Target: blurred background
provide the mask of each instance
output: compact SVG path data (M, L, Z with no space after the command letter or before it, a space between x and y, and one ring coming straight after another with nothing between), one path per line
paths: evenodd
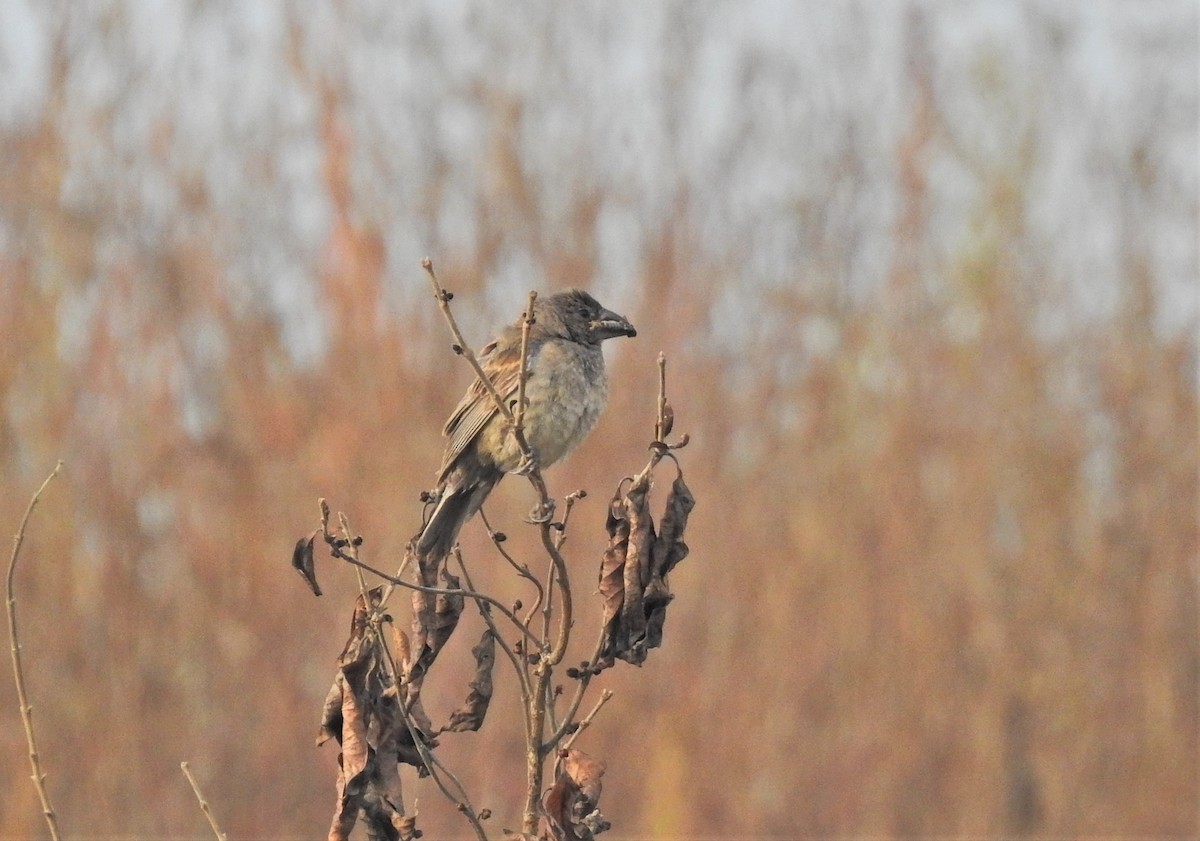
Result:
M657 352L665 350L687 478L698 500L661 648L641 670L622 664L600 682L618 693L578 746L608 761L602 805L618 838L1194 836L1198 832L1197 439L1198 8L1190 0L589 3L210 0L4 0L0 9L0 525L8 534L58 457L67 465L32 520L16 582L25 657L48 786L69 837L203 838L208 830L178 764L188 759L230 838L321 838L333 809L335 747L314 748L320 709L348 628L355 576L324 561L318 600L288 566L293 542L316 526L319 495L364 533L366 560L392 568L419 521L418 491L434 484L442 423L467 383L418 262L431 256L476 347L520 313L527 291L583 286L638 325L638 338L608 344L613 401L591 440L548 476L555 494L587 488L566 547L584 607L578 637L587 648L599 615L590 591L604 543L604 502L618 479L643 465L653 426ZM499 828L516 826L523 775L513 682L500 664L496 702L484 733L445 738L443 754ZM42 837L12 681L0 679L0 838ZM444 714L466 694L474 616L436 666L426 704ZM519 519L533 499L524 481L506 481L488 507L518 553L541 558ZM529 598L470 526L463 544L477 579L505 599ZM466 838L469 828L425 781L411 784L426 831Z

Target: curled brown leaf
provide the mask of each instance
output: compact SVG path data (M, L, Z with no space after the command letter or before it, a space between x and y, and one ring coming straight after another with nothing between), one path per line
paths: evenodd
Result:
M452 713L448 724L442 730L452 732L475 731L481 727L488 710L493 691L493 682L492 673L495 660L496 637L489 629L484 631L479 643L471 649L477 666L475 677L470 683L470 691L464 703Z
M320 530L315 530L306 538L302 538L297 542L293 552L292 565L306 582L317 597L321 596L322 592L315 575L314 553L313 549L315 538L320 534Z
M573 748L560 752L555 782L542 800L549 835L557 841L592 841L596 835L611 827L599 811L598 804L602 789L601 779L605 771L605 762Z
M622 641L616 656L636 664L643 662L645 657L645 615L643 601L645 587L651 576L652 551L655 539L653 522L648 502L651 479L649 472L639 475L624 494L624 510L629 523L629 535L623 579L624 585L624 598L621 615Z

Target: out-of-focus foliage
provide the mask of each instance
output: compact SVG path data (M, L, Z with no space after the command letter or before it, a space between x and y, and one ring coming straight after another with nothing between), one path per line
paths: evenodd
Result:
M417 261L433 255L474 340L518 314L528 287L590 286L638 324L639 338L612 351L613 412L654 418L655 355L668 352L678 433L691 434L689 484L708 510L690 529L688 562L673 573L672 633L642 672L621 664L598 679L618 691L579 746L606 761L604 813L618 828L655 837L778 835L1190 835L1197 825L1197 127L1197 7L1186 2L1055 4L695 3L506 6L471 3L9 2L0 3L0 524L12 524L58 456L68 464L31 523L17 588L43 761L65 833L149 837L200 834L202 818L177 765L188 759L230 837L312 836L327 826L336 752L311 746L356 585L350 573L317 564L326 595L316 600L287 564L295 537L312 527L318 495L354 516L365 556L387 567L413 532L442 447L437 432L470 376L450 351ZM547 476L558 494L586 486L566 548L580 582L600 567L611 468L645 445L643 432L603 422L582 450ZM523 783L512 683L497 673L487 728L446 745L446 764L472 768L475 802L508 824ZM11 683L0 682L0 837L40 832ZM530 500L514 482L488 508L516 553L534 544L517 521ZM477 573L480 588L520 591L500 562ZM420 793L426 831L463 831ZM467 687L473 626L457 657ZM443 719L462 699L428 695ZM645 732L615 725L631 709ZM488 551L472 527L471 557Z

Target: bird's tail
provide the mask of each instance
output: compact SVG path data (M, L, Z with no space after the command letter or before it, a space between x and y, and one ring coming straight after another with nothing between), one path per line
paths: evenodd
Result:
M461 528L480 508L484 500L504 474L498 473L494 476L486 476L463 486L448 486L443 489L441 496L429 520L417 539L416 548L418 554L424 558L440 558L448 555L457 540Z

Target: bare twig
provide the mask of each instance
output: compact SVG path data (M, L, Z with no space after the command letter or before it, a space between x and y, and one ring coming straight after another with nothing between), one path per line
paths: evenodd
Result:
M481 518L496 549L499 553L514 570L518 575L532 583L537 592L534 609L540 604L543 597L543 588L540 581L529 569L528 565L518 563L504 547L503 543L504 534L492 528L491 524L486 515L485 509L481 507L479 513Z
M344 513L339 511L338 516L343 543L342 551L354 560L358 561L358 551L359 539L352 533L348 518ZM367 595L368 586L361 567L356 565L355 571L361 594L366 605L371 602Z
M586 667L579 676L575 692L559 727L543 744L543 751L548 753L566 736L592 678L597 674L596 665L602 653L606 637L605 630L602 626L598 636L597 641L591 658L587 662Z
M398 692L395 697L401 711L401 717L409 731L415 749L423 761L430 776L444 796L454 804L459 812L468 820L479 841L488 841L478 813L471 804L465 788L457 776L438 759L425 743L423 734L415 726L403 692ZM395 661L382 634L376 633L376 644L382 648L385 655L382 659L391 673L393 682L399 685L399 675L393 671ZM443 774L452 782L459 794L454 793L442 778Z
M410 582L382 571L342 551L341 547L333 546L333 554L338 558L375 575L394 585L435 595L459 596L494 606L532 641L540 646L539 641L503 603L489 595L471 590L431 587Z
M585 489L580 489L569 494L565 498L565 508L563 516L557 525L557 533L555 537L555 544L557 548L561 548L566 539L567 533L567 526L571 512L577 501L584 499L588 495Z
M528 371L527 367L529 346L528 346L530 331L535 320L534 313L534 308L538 292L531 290L528 297L528 305L523 315L522 324L520 354L520 373L518 384L517 402L513 421L514 431L519 430L523 432L526 406L525 395L528 376Z
M442 287L435 274L432 262L429 258L424 258L421 263L431 282L440 309L455 340L454 351L465 358L474 370L476 375L492 398L499 412L510 426L515 426L515 419L508 406L482 367L477 356L467 343L448 305L452 295ZM528 447L521 440L523 452L528 452Z
M227 836L221 829L212 811L186 761L182 761L180 765L181 769L191 786L201 809L208 821L218 841L227 841Z
M519 426L512 412L482 367L477 356L467 343L449 307L451 294L442 287L435 274L432 262L428 257L422 260L422 265L431 281L439 307L455 340L454 351L466 359L490 396L510 429L522 455L522 466L528 466L524 471L539 497L539 508L543 511L552 511L553 506L534 454L525 437L523 426ZM523 325L522 358L518 384L518 393L523 395L528 372L527 367L527 333L532 320L532 308L537 293L530 292L530 303Z
M45 784L45 775L42 771L34 731L31 706L28 699L21 660L14 588L14 574L28 521L42 494L50 483L61 471L64 463L60 460L31 498L15 536L6 579L7 611L12 662L20 712L28 746L33 780L52 839L57 841L60 837L57 821Z
M500 643L500 648L509 659L517 675L523 702L527 705L529 701L530 686L527 673L512 647L504 643L504 638L490 612L488 605L480 601L476 601L477 608L489 629ZM474 592L475 588L461 553L456 549L454 553L459 565L460 570L469 590Z
M540 658L534 672L534 683L531 695L532 704L527 714L529 718L529 731L533 737L527 744L527 784L522 831L531 837L536 831L543 780L545 751L542 740L545 729L550 687L554 667L559 664L565 655L573 622L573 606L566 564L555 543L550 522L541 523L542 543L553 562L554 580L551 585L557 583L562 607L558 636L553 648Z
M580 734L590 726L592 721L600 710L614 695L613 691L605 689L596 704L586 717L579 722L575 730L563 744L561 749L565 750L571 748Z
M655 427L655 441L664 441L668 433L666 417L668 406L665 393L666 360L665 353L660 351L658 358L659 380L659 390L657 404L657 413Z

